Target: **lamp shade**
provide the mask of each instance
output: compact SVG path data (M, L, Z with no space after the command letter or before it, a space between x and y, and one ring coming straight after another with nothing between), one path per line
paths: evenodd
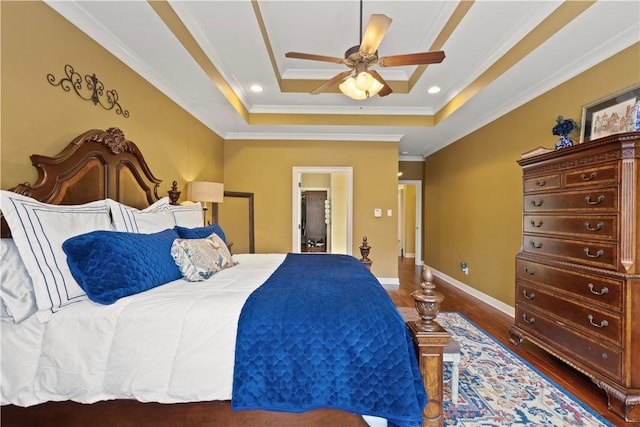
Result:
M219 203L223 202L224 194L224 188L222 183L209 182L205 181L193 181L188 184L188 192L190 200L198 202L210 202Z
M353 99L362 100L375 95L385 86L377 80L369 73L365 71L360 71L356 77L350 77L342 82L339 86L339 88L343 94Z

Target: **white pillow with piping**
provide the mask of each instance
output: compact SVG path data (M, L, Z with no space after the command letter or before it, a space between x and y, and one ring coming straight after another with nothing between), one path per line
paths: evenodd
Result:
M111 230L111 222L109 206L106 199L81 205L54 205L43 203L29 197L5 190L0 190L0 207L5 217L17 249L32 280L38 310L37 314L39 321L48 321L54 313L67 305L87 298L85 293L76 282L70 272L61 244L71 237L97 230Z
M164 197L148 207L141 210L107 198L107 202L110 208L113 221L113 230L118 231L137 233L156 233L167 229L172 228L176 225L175 217L169 208L169 201L168 197Z

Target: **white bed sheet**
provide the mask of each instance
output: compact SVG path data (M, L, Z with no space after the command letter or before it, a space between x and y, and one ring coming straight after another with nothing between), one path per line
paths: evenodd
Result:
M219 272L203 283L178 280L106 306L87 301L73 304L56 313L49 323L39 323L35 315L19 324L2 322L1 354L2 358L1 403L29 406L48 401L70 400L85 403L114 399L135 399L139 401L168 403L231 399L232 391L234 353L237 323L243 304L252 291L262 284L283 261L285 254L239 254L233 256L238 265Z

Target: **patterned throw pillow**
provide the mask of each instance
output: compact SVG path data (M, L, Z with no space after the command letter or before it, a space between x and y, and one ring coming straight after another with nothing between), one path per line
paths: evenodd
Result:
M173 243L171 249L171 254L177 265L181 271L184 279L191 281L202 281L207 279L217 272L225 268L231 267L235 264L228 248L222 239L217 234L213 234L208 237L201 239L176 239Z

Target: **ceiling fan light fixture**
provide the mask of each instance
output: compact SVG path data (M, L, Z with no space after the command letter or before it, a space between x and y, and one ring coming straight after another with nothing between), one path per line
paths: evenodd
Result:
M374 79L372 75L365 71L361 71L363 72L358 73L356 77L356 87L362 91L366 91L370 89L373 83Z
M351 98L357 100L362 100L377 95L384 86L384 85L377 80L370 74L364 71L359 73L356 78L350 77L342 82L339 87L342 93Z

